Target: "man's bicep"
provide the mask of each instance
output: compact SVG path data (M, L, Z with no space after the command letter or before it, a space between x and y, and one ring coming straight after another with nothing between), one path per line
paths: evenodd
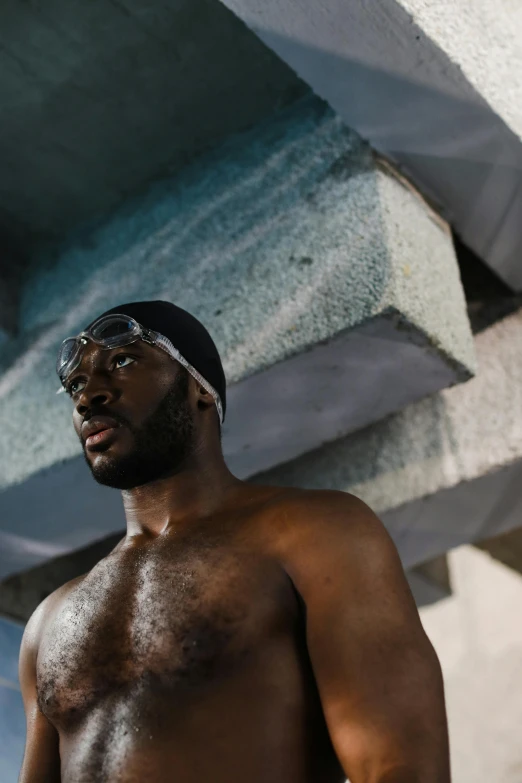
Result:
M422 782L445 783L449 780L446 719L441 671L436 654L424 631L395 546L380 521L360 500L340 493L324 493L323 504L319 495L314 498L307 513L316 514L315 522L310 516L302 527L301 548L298 542L287 563L287 570L306 605L306 625L308 649L329 730L338 756L352 782L376 780L390 767L409 764ZM424 776L424 768L435 771ZM307 535L306 527L314 531Z

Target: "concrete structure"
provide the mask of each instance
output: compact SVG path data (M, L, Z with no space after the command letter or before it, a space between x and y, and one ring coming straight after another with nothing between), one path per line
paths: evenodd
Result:
M24 330L16 344L18 354L0 379L0 422L5 436L0 443L1 577L102 537L123 527L119 496L95 485L80 458L65 463L81 451L69 421L67 400L56 396L55 356L61 339L77 332L96 315L120 301L143 298L170 298L202 318L219 344L230 386L223 448L232 471L245 478L366 425L432 392L469 378L474 368L473 344L451 236L416 193L379 162L368 147L318 99L306 98L242 137L224 145L132 203L91 234L89 244L80 247L74 237L49 271L43 264L25 286L22 302ZM87 500L78 512L78 496ZM46 415L41 417L40 406L44 398Z
M381 2L330 0L320 3L298 0L223 0L252 30L328 102L348 124L399 165L437 204L468 245L514 288L522 289L521 251L522 191L520 173L522 169L522 13L508 0L498 3L482 0L477 3L422 0L385 0Z
M452 596L420 610L423 625L438 654L443 670L448 718L453 783L476 783L482 781L501 783L519 783L522 778L522 757L520 739L522 720L522 696L519 685L522 675L522 633L519 618L522 599L522 577L473 547L461 546L448 554L453 592Z
M407 408L381 422L254 478L261 483L328 488L353 492L381 515L396 542L406 569L433 558L457 546L509 531L520 526L522 517L522 498L519 492L522 473L522 309L478 335L475 340L479 370L477 377L462 386L445 390Z
M20 644L23 630L23 626L0 618L0 778L3 783L16 783L21 764L25 740L25 718L17 671Z
M176 0L166 3L156 0L97 0L96 4L56 0L41 7L33 4L3 4L0 10L0 97L6 110L0 142L2 189L0 195L0 238L30 260L45 246L53 245L78 225L107 214L134 193L142 190L155 178L172 175L192 159L235 132L242 131L308 91L307 86L228 11L216 0Z

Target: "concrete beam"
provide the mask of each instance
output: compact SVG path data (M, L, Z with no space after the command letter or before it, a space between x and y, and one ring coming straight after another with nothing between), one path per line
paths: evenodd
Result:
M215 338L222 355L230 388L228 413L224 429L224 451L231 469L245 478L359 428L441 388L468 379L474 370L473 343L451 235L417 195L376 158L369 147L317 99L307 99L188 167L183 174L152 189L146 198L129 204L89 237L72 240L52 269L34 275L24 291L24 333L19 340L19 355L0 378L0 488L1 573L19 570L122 529L119 496L93 484L79 455L80 447L70 425L68 400L56 396L55 355L62 338L76 333L97 314L119 302L144 298L170 298L202 319Z
M522 477L522 309L478 335L475 340L480 373L467 384L443 391L409 407L381 422L252 479L257 483L325 488L349 491L362 498L381 516L397 545L406 569L442 554L462 544L477 541L519 527L522 516L522 500L519 489Z
M319 3L300 0L223 0L254 32L284 60L355 129L376 148L396 162L434 200L466 243L515 289L522 290L522 268L518 262L522 251L522 109L522 15L509 1L448 4L447 0L389 0L378 2L331 0Z
M147 188L153 179L172 175L193 158L222 142L228 135L245 130L310 90L218 0L117 0L99 0L95 3L55 0L42 8L25 3L5 3L0 6L0 102L10 108L3 118L0 151L2 186L0 194L0 229L21 251L32 256L50 243L57 244L74 228L107 215L131 195Z

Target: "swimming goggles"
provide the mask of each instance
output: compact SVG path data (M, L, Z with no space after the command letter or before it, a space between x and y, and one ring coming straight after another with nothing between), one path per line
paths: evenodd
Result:
M223 423L223 411L221 399L217 392L190 363L186 360L174 346L170 340L160 333L144 327L132 318L123 314L112 314L98 318L87 331L82 331L78 336L65 339L60 348L57 359L56 370L62 384L57 393L66 392L66 382L71 373L79 366L82 358L84 347L89 340L100 346L106 351L131 344L140 339L149 344L159 347L185 367L188 372L210 393L214 400L221 423Z

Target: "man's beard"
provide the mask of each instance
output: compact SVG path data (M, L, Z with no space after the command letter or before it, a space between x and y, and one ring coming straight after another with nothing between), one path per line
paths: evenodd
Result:
M139 428L135 428L120 416L110 414L129 429L134 437L134 448L131 453L119 458L112 458L107 454L93 465L87 460L93 476L98 483L122 490L131 489L177 472L192 452L194 437L194 424L188 401L188 373L180 372L173 384L154 412Z

